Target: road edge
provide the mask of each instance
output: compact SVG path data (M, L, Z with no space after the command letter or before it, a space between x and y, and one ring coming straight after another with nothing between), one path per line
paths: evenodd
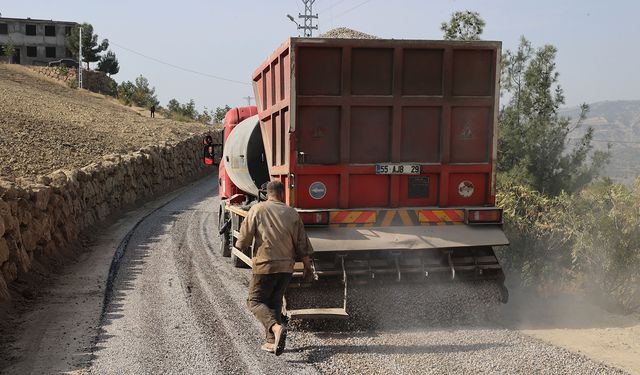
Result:
M186 190L212 175L206 175L183 186L142 203L141 205L119 213L96 230L96 241L82 250L82 258L64 267L54 281L38 300L24 309L16 309L11 315L16 324L14 339L2 348L7 350L3 354L6 358L0 372L15 373L85 373L90 367L96 351L107 306L112 296L113 281L117 275L118 268L128 243L138 226L148 217L176 199Z

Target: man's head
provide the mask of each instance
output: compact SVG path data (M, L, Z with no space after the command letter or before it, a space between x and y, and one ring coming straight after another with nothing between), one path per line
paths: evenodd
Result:
M267 198L271 200L273 200L284 201L284 186L282 182L280 181L271 181L267 184L266 188L267 192Z

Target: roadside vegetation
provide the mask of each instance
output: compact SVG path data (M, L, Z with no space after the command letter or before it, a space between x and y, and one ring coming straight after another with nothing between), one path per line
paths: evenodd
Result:
M598 151L593 148L593 128L587 127L581 139L570 137L582 123L590 108L583 103L578 119L560 116L559 111L565 100L555 63L557 48L551 45L535 47L523 36L516 50L507 50L502 57L501 95L503 104L499 114L497 205L504 208L505 229L511 245L497 250L512 282L548 294L567 292L588 294L604 305L619 307L626 311L640 311L640 177L632 188L599 177L611 157L609 151ZM441 25L445 39L466 40L479 40L485 23L477 12L454 12L450 21Z
M221 124L223 121L226 114L231 108L227 105L218 107L214 110L209 110L206 106L202 112L200 112L196 109L196 105L193 99L188 102L181 104L177 99L172 99L168 102L167 106L160 109L161 113L168 118L179 121L196 121L205 124Z

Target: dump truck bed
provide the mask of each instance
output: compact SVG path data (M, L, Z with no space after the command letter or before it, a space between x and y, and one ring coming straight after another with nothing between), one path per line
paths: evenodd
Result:
M469 42L415 40L290 38L255 71L253 80L269 172L272 177L281 179L288 186L287 203L299 209L350 209L370 207L453 207L492 206L495 200L496 117L498 112L500 43L483 41Z

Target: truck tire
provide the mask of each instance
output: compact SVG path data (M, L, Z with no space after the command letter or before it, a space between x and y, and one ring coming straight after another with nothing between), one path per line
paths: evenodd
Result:
M228 224L227 227L220 235L220 252L223 257L231 257L231 229ZM220 206L218 218L218 230L221 231L226 223L230 219L228 214L224 208L224 205L221 204Z

